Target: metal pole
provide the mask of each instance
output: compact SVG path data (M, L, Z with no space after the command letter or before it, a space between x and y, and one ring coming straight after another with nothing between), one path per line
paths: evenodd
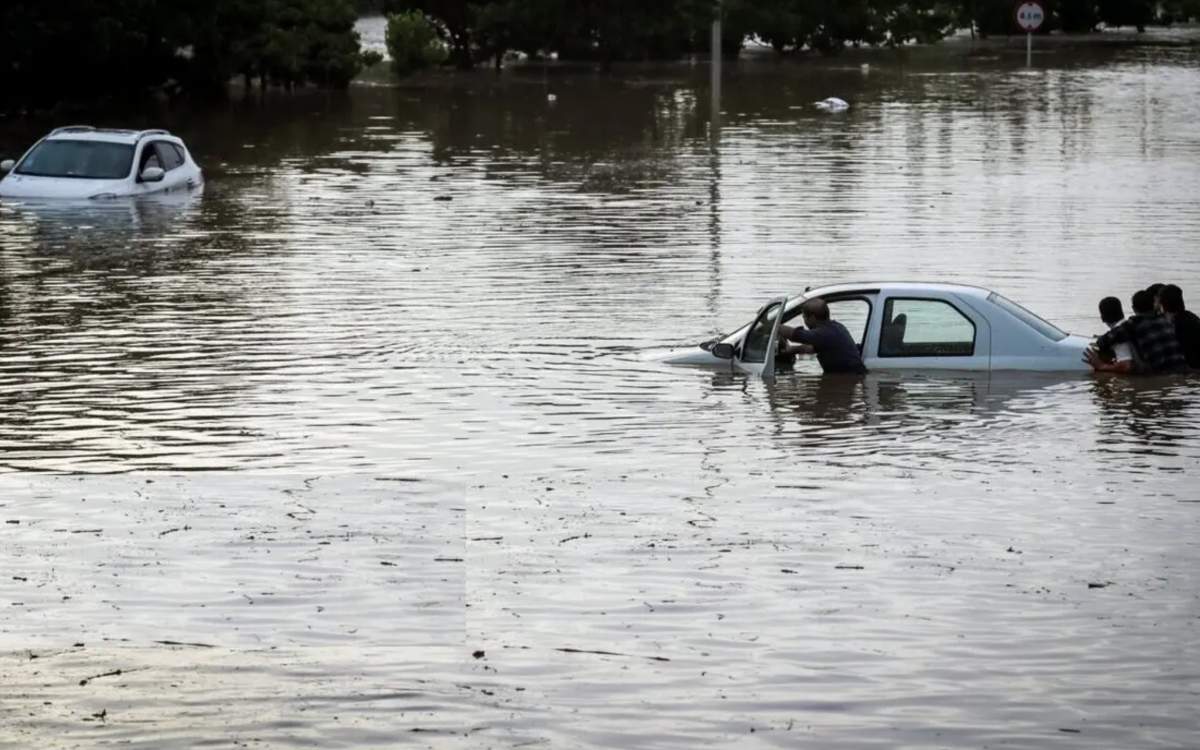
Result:
M1026 68L1031 67L1032 56L1032 33L1027 31L1027 49Z
M711 96L711 128L714 138L720 126L721 72L722 57L721 52L721 0L717 0L714 4L714 19L712 25L710 48Z

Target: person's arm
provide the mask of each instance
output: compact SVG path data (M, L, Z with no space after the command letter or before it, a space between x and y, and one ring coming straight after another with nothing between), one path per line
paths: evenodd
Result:
M1100 356L1098 350L1093 347L1085 350L1084 357L1084 361L1090 365L1095 372L1110 372L1124 374L1128 374L1134 372L1134 362L1131 360L1122 360L1111 362L1104 361Z
M781 353L785 355L804 354L812 354L815 350L811 345L802 343L791 343L800 341L795 336L799 333L805 333L806 329L784 325L781 324L779 334L779 346Z
M821 328L808 329L801 327L792 327L784 325L780 327L780 334L783 339L794 342L814 346L820 345L826 338Z
M1097 338L1094 345L1096 349L1112 348L1115 344L1130 342L1132 334L1132 319L1125 319Z
M815 353L815 349L811 345L795 343L783 340L780 348L781 354L786 355L807 354L811 354Z

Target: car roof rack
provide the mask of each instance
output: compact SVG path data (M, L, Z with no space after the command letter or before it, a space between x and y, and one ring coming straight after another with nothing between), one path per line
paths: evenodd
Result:
M67 126L56 128L52 131L50 135L55 135L70 132L83 132L94 131L97 129L93 126L87 125L70 125L72 126Z
M139 131L136 134L136 139L140 140L142 138L153 135L171 135L166 129L148 129Z

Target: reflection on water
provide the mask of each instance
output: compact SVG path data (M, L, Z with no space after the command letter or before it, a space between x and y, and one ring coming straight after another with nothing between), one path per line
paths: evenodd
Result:
M1198 298L1200 83L1196 46L1053 48L1027 73L1022 48L874 57L865 76L855 55L817 65L743 63L726 69L720 139L711 140L704 66L634 68L621 78L547 66L447 78L435 87L358 87L346 94L236 99L223 109L134 115L182 133L209 179L202 197L65 207L0 202L0 610L0 683L17 703L0 703L0 747L148 740L147 726L176 746L258 738L274 746L382 746L404 731L440 745L665 746L727 745L1112 747L1195 746L1197 534L1198 380L975 374L821 377L810 360L772 382L652 363L646 355L741 326L768 297L835 280L914 277L988 285L1074 332L1097 333L1096 300L1167 280ZM45 129L41 122L0 128L0 152L13 153ZM810 104L836 94L853 106L832 118Z

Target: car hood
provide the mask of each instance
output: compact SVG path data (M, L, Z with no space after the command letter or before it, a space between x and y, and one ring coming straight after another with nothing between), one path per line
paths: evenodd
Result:
M660 353L655 353L651 358L664 364L679 365L690 365L719 366L730 367L730 361L720 359L698 345L686 348L674 349Z
M33 176L9 173L0 182L0 198L48 198L83 199L106 195L121 195L128 194L128 182L124 180L80 179Z

